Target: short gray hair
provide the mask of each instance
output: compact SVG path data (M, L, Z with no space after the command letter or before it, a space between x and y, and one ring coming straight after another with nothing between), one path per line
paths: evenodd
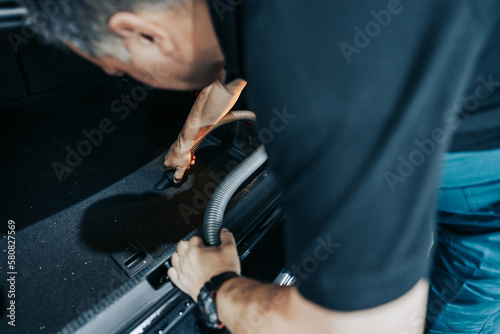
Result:
M89 55L96 58L108 56L127 62L130 60L130 55L124 44L123 39L113 33L108 26L109 19L117 12L136 12L140 10L158 10L181 4L185 0L19 0L28 12L26 23L47 43L62 46L64 42L68 42Z

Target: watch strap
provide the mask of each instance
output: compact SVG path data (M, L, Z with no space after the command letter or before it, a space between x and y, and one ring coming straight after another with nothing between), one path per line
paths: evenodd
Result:
M222 284L227 281L233 278L242 277L235 272L229 271L217 275L211 278L201 289L197 299L200 311L200 315L202 319L208 327L213 329L220 328L218 329L225 327L220 321L218 317L217 309L215 301L216 294Z

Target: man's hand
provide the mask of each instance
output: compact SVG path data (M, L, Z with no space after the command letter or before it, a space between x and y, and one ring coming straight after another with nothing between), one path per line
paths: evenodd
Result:
M182 140L179 135L179 138L173 143L165 157L164 161L164 165L166 170L175 169L176 171L174 175L174 182L178 183L181 181L184 174L190 167L195 164L195 156L191 154L191 149L192 145L183 145Z
M239 274L241 270L240 264L237 252L236 243L233 234L226 229L222 229L221 234L221 245L214 247L206 247L200 237L194 236L189 242L185 241L181 241L177 247L177 252L172 255L172 267L168 271L168 275L174 284L180 289L192 297L196 301L199 293L204 284L214 276L227 271L233 271Z
M219 79L203 89L198 96L180 134L177 140L171 147L165 158L164 164L167 170L175 168L174 183L180 182L186 170L190 168L194 163L194 156L191 158L191 148L228 112L235 103L246 84L245 80L236 79L227 84L223 84L225 73L221 72Z

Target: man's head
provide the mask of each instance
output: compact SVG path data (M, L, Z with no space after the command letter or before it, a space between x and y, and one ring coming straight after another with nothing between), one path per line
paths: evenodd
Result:
M139 80L156 87L181 90L201 88L212 82L223 67L224 60L213 29L205 0L21 0L28 10L28 23L49 43L65 45L81 56L98 65L109 74L119 74L125 72Z

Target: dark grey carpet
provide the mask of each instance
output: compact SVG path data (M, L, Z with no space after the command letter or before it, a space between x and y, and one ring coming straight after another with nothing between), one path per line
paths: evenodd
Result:
M216 184L210 172L224 171L228 161L239 161L222 148L208 141L207 146L199 150L197 165L184 183L178 187L169 189L162 193L153 192L152 187L162 174L162 156L103 190L72 206L25 228L17 234L17 280L16 289L17 317L15 333L53 333L65 324L126 281L128 277L110 257L110 253L119 249L129 241L140 241L152 255L156 256L202 223L204 201L200 195L200 211L192 200L209 184ZM0 324L0 333L11 332L3 320ZM5 283L5 265L1 263L0 280ZM2 240L0 248L5 249L6 240ZM192 208L184 212L181 204ZM208 196L214 189L206 188Z

